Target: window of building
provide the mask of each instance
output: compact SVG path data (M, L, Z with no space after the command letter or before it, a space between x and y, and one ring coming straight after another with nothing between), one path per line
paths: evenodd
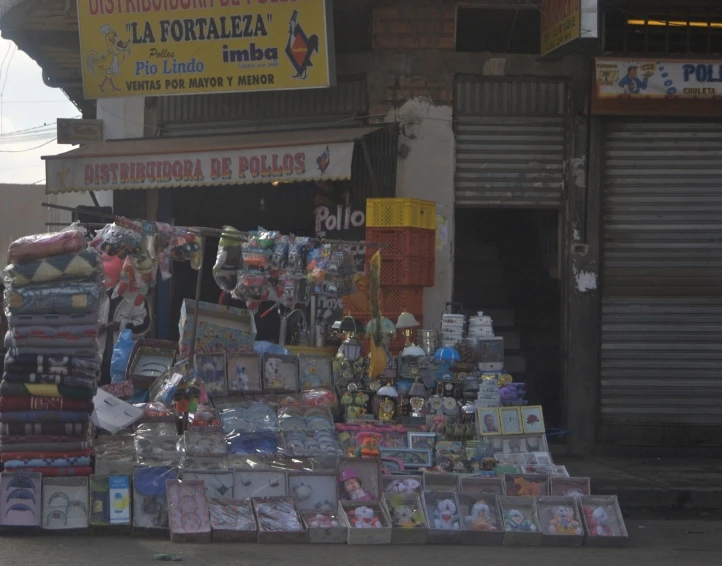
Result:
M653 54L665 54L669 53L707 55L722 54L722 4L718 3L718 8L687 8L683 7L652 11L636 9L628 4L615 3L606 7L602 14L603 36L603 48L606 53Z
M541 13L539 9L531 5L525 7L504 9L458 8L456 31L456 50L462 52L480 52L534 54L540 54L540 37Z
M372 37L371 8L363 5L356 6L352 5L347 6L343 4L334 13L334 38L335 50L337 54L360 53L372 51Z

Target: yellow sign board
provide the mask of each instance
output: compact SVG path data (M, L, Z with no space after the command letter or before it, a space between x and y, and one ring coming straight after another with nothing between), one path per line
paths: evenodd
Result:
M545 55L558 48L572 41L581 37L581 0L542 0L541 7L541 56Z
M179 94L191 94L317 88L330 87L331 75L326 0L78 0L78 8L84 91L86 99Z

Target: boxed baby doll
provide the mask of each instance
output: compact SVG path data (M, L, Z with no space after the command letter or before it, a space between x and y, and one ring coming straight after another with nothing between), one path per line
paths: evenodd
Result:
M374 458L349 458L340 462L337 475L338 497L340 502L339 513L348 525L347 544L388 544L391 540L391 522L381 502L381 476L379 460Z

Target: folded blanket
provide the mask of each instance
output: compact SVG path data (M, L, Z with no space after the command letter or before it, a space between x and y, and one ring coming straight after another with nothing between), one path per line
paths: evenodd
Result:
M26 337L15 337L12 331L6 332L5 345L8 348L22 348L26 349L33 348L55 348L62 349L71 348L75 349L80 348L98 348L97 339L93 337L82 337L70 339L66 338L48 338Z
M100 267L99 254L93 249L86 249L76 253L67 253L25 263L8 265L5 269L5 276L11 279L13 286L17 287L32 284L40 284L52 281L56 283L93 277L97 277Z
M63 423L87 423L90 418L90 413L83 411L24 411L8 412L4 411L0 413L0 422L5 423L42 423L46 422Z
M8 249L8 264L24 263L61 254L76 253L87 248L85 237L82 232L74 229L60 232L40 234L23 237L12 242Z
M5 305L10 314L81 314L93 312L97 312L101 298L101 287L95 282L75 282L73 283L66 283L61 286L53 284L15 288L10 286L6 292Z
M86 450L90 448L90 443L87 441L81 441L75 440L71 437L65 437L66 441L32 442L27 442L27 437L25 443L17 443L5 444L0 438L0 453L39 452L50 452L54 451L61 452L69 452Z
M0 383L0 396L5 397L55 397L91 401L95 395L96 390L92 389L64 386L65 385L46 384L12 383L4 380Z
M93 468L90 466L80 466L76 467L38 467L24 468L22 472L39 472L45 477L66 477L85 476L89 476L93 474Z
M18 347L14 347L7 345L7 339L4 344L7 349L7 355L13 356L26 355L71 356L90 358L98 355L98 351L97 346L93 347L76 347L72 346L66 347L42 347L38 346Z
M0 435L25 435L29 436L40 435L61 435L73 437L78 436L83 437L87 436L88 422L65 423L61 422L39 422L33 423L11 422L8 423L0 422Z
M79 387L89 389L94 389L97 385L97 380L93 378L42 374L28 373L4 372L3 379L12 383L51 384L61 385L73 387Z
M9 325L14 328L28 326L53 326L94 325L98 323L98 316L96 312L82 314L44 314L22 315L10 315L8 318Z
M91 450L79 450L81 451L63 452L43 451L29 452L9 452L0 454L0 461L2 463L13 460L37 459L58 458L74 458L91 457Z
M50 467L55 468L59 467L90 466L91 462L89 455L84 457L62 458L63 457L54 458L52 457L40 459L32 458L9 460L3 463L4 470L15 469L23 469L37 467Z
M101 361L96 351L95 357L76 357L64 355L41 355L33 354L16 356L9 354L5 356L5 370L21 373L34 373L58 375L72 375L80 377L94 377L98 376Z
M99 331L99 324L91 324L89 325L57 326L48 326L36 325L16 327L11 327L12 337L17 340L24 338L49 339L59 339L71 341L82 338L89 338L96 339Z
M95 410L92 401L54 397L38 397L26 396L22 397L0 396L0 411L85 411L91 413Z

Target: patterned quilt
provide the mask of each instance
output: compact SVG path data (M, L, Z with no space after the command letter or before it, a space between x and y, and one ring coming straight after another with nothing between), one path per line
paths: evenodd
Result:
M21 264L10 264L5 269L5 276L11 280L13 287L19 287L28 285L52 282L56 283L93 278L97 278L100 272L99 254L93 249L86 249L77 253L63 254Z
M5 305L11 315L24 314L84 314L97 311L100 305L101 295L101 287L95 282L74 282L61 285L51 284L16 288L10 286L6 292Z

